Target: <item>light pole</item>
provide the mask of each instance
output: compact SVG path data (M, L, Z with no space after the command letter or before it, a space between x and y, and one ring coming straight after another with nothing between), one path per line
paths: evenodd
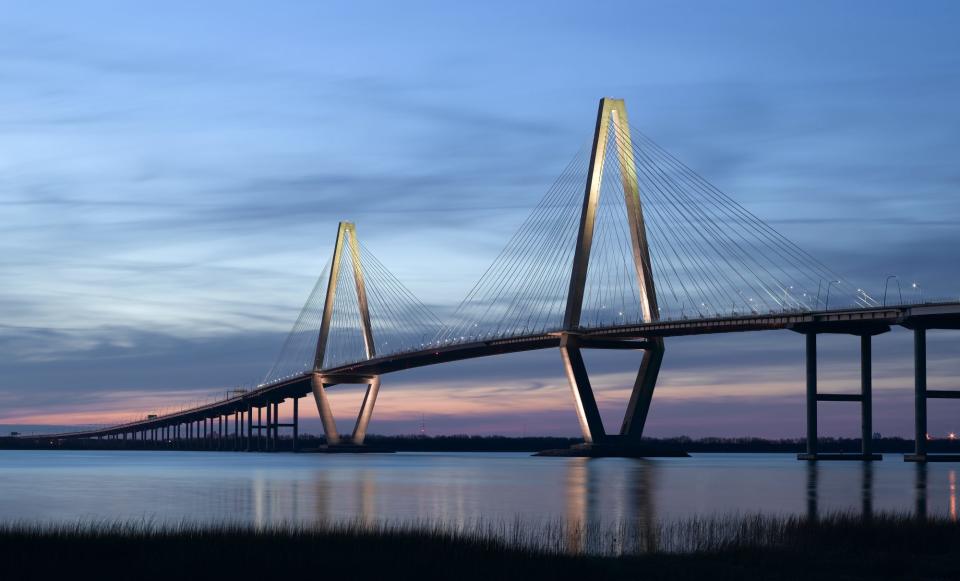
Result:
M900 283L899 277L896 275L890 275L886 277L884 293L883 306L886 306L887 288L891 279L895 279L897 280L899 300L901 305L903 304L902 293L902 289Z
M912 284L912 288L916 289L918 291L919 295L920 302L922 305L923 301L922 288L918 285L919 284L915 282L913 283Z
M834 283L839 284L839 280L833 280L828 282L828 285L826 290L825 309L825 310L829 310L829 305L830 291L831 287Z

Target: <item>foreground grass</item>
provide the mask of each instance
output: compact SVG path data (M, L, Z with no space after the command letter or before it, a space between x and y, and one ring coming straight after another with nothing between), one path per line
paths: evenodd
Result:
M880 515L867 520L838 513L813 522L791 517L738 516L701 518L664 525L607 528L505 525L478 525L454 533L438 526L337 524L305 528L280 526L259 529L240 525L198 526L187 524L160 526L150 523L43 526L16 523L0 526L0 577L7 579L91 578L108 579L165 579L273 577L288 575L349 579L579 579L647 579L672 581L718 579L960 579L960 525L945 519L920 520L900 515Z

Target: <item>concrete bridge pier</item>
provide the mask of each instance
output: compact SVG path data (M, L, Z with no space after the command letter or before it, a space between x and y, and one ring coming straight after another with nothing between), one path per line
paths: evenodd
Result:
M253 440L253 404L248 404L245 414L247 419L246 428L246 432L245 451L251 452L253 448L252 440Z
M860 340L860 394L852 394L818 393L817 340L818 330L809 330L804 331L806 355L806 452L797 455L799 460L813 461L820 460L844 460L873 461L882 460L882 456L873 452L872 435L872 336L887 331L889 327L879 327L858 333ZM859 402L861 415L861 453L820 453L818 445L818 418L817 407L819 402ZM825 332L836 332L846 334L843 330Z
M272 451L279 451L282 447L280 441L280 428L292 428L291 445L291 451L297 452L299 444L299 397L294 395L292 409L292 420L288 423L281 423L280 419L279 408L285 398L282 398L272 403L272 422L268 422L268 432L271 438L271 444L269 448Z
M326 437L326 445L323 449L330 451L346 451L363 446L367 430L376 401L380 385L380 377L376 375L372 376L334 376L314 373L311 379L311 386ZM332 410L327 393L327 388L339 384L363 384L367 386L363 400L349 442L345 442L337 429Z
M911 462L960 461L960 454L948 454L942 453L932 454L928 453L928 442L927 411L928 399L960 399L960 390L930 390L927 386L927 330L933 328L950 328L954 329L960 327L960 323L939 327L926 326L921 323L912 325L914 336L914 383L915 405L914 409L915 419L915 450L913 454L905 455L903 460Z
M273 404L273 447L273 451L277 451L279 447L279 429L280 425L279 420L279 409L280 401L275 401Z
M261 425L262 443L263 445L262 450L268 452L272 451L272 445L273 405L268 399L264 407L265 411L265 423Z
M299 444L299 436L298 415L299 417L298 408L299 397L293 397L292 422L292 451L297 453Z
M261 452L263 449L263 406L257 404L257 423L255 427L256 429L256 451Z
M664 342L659 337L645 340L625 339L600 339L585 337L577 333L565 332L560 334L560 352L573 397L575 410L585 442L566 450L553 450L543 451L538 455L551 456L619 456L630 457L687 456L684 452L677 450L656 449L642 445L641 440L664 353ZM609 435L605 430L594 395L582 354L583 348L644 351L643 357L619 433Z

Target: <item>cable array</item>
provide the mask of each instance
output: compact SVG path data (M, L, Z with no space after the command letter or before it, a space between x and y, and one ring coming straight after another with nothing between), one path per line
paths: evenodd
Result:
M628 217L625 193L635 187L639 194L658 308L651 316L660 319L705 319L730 316L877 306L877 301L832 271L633 127L625 130L610 122L603 158L598 161L601 180L580 320L581 328L599 328L644 323L643 295ZM562 331L590 160L590 147L584 147L576 154L444 325L364 246L358 243L360 264L354 265L348 232L338 274L323 368L328 368L365 360L366 356L355 265L363 276L376 357L414 351L435 346ZM265 383L310 371L325 301L329 264L307 301Z
M634 155L635 167L626 174L638 183L647 232L661 318L709 318L737 314L824 310L831 308L877 306L877 301L814 258L670 154L641 132L632 127L628 134L611 125L611 138ZM607 183L618 181L623 170L615 160L606 164L614 169Z
M425 348L442 326L441 321L410 292L362 243L358 243L359 253L359 268L365 289L375 356L382 356ZM345 238L337 277L322 369L365 360L367 356L364 338L355 264L349 232L344 234ZM312 371L322 322L331 264L328 263L313 289L285 341L276 362L263 380L263 384L271 383Z
M331 265L329 260L324 267L305 303L301 309L293 326L284 341L277 359L263 379L261 385L272 383L309 372L313 369L315 354Z
M438 345L532 334L557 329L562 325L573 257L576 242L589 159L589 148L584 148L573 157L538 204L527 217L499 255L456 309L447 325L436 338Z
M639 191L658 306L657 319L691 319L780 312L824 310L829 308L876 306L876 301L832 271L634 128L627 133L611 123L603 158L598 160L602 174L580 322L584 329L643 323L642 296L625 201L624 181L635 183ZM586 185L589 156L583 149L572 160L454 313L452 320L436 338L439 345L519 336L561 330ZM632 157L632 165L621 162Z
M366 285L372 330L377 355L382 356L424 349L442 328L443 322L405 286L361 243L360 248L361 260Z

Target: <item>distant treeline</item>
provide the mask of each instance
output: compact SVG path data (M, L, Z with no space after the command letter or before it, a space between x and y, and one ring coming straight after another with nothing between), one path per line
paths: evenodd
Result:
M566 448L582 442L580 438L541 437L474 436L466 435L432 436L409 435L395 436L371 435L365 440L368 447L394 451L439 452L467 451L474 452L535 452L545 450ZM168 449L173 448L195 450L233 450L236 443L231 434L221 441L198 439L180 442L176 445L170 442L107 440L54 440L27 438L0 437L0 449ZM806 439L718 438L700 438L679 437L675 438L644 438L644 445L682 450L692 453L723 452L773 452L792 453L804 451ZM860 440L852 438L819 438L819 451L828 453L855 452L860 451ZM893 437L874 439L874 451L882 453L908 453L914 450L913 440ZM960 453L960 440L937 439L928 442L929 452L949 452ZM306 451L318 448L326 442L322 438L304 434L299 441L299 450ZM278 443L278 450L287 451L292 450L292 440L288 437L281 437Z

